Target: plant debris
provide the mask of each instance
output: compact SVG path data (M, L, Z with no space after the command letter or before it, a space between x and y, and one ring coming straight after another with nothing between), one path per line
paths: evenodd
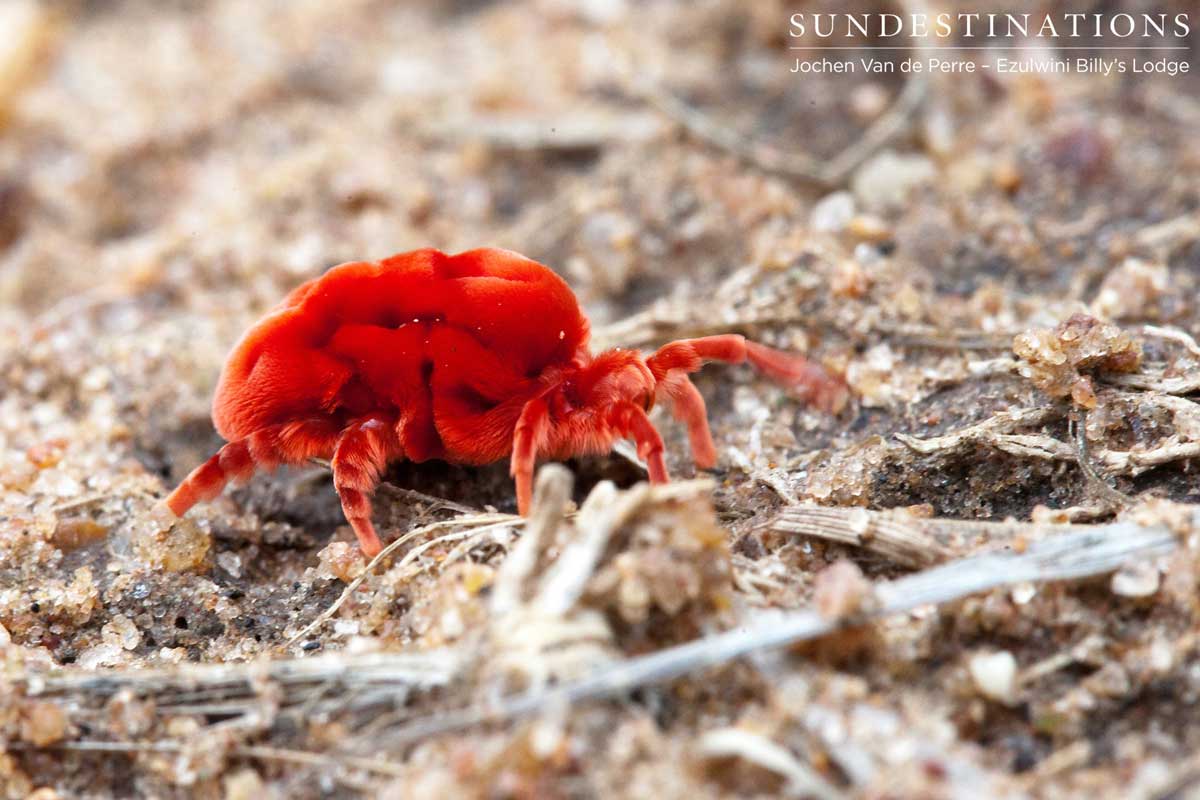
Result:
M1128 373L1137 371L1142 361L1142 347L1132 336L1117 326L1082 314L1075 314L1051 330L1039 330L1021 334L1014 339L1013 349L1020 361L1020 372L1051 397L1069 397L1079 406L1090 409L1097 407L1097 399L1091 376L1082 373L1099 372Z

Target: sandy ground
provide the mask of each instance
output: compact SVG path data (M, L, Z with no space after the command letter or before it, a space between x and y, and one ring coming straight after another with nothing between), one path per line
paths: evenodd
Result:
M92 0L38 5L17 0L0 7L0 774L0 795L11 797L868 797L1187 797L1200 774L1195 458L1200 457L1200 306L1200 62L1189 76L792 76L784 3L477 2ZM675 337L730 330L807 354L846 378L857 400L839 416L821 414L745 368L710 367L699 377L721 458L716 471L652 492L629 454L577 460L540 478L538 514L519 521L506 468L396 465L375 499L375 525L397 547L367 572L321 466L262 475L167 527L152 510L181 477L220 446L207 410L221 362L240 332L290 289L333 264L431 245L450 251L485 245L514 248L559 270L589 310L598 344L651 348ZM673 475L694 477L682 429L658 410ZM914 594L937 599L906 609L896 585ZM750 644L723 650L741 630Z

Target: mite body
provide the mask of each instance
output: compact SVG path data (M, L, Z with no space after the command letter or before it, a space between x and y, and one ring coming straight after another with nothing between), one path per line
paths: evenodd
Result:
M826 410L838 410L847 397L846 386L803 358L759 345L733 334L670 342L648 358L627 349L590 353L588 322L568 285L549 268L510 251L480 249L452 255L426 248L378 261L341 264L296 289L245 334L226 362L213 402L213 424L228 444L181 482L165 503L176 516L219 493L230 480L247 478L257 469L329 457L343 510L367 556L382 549L371 521L370 496L389 460L439 460L481 466L510 456L520 513L529 512L535 460L607 452L618 439L633 439L654 483L668 480L661 437L646 415L656 400L668 400L674 415L686 425L695 462L706 469L717 461L702 397L687 376L706 361L749 362Z

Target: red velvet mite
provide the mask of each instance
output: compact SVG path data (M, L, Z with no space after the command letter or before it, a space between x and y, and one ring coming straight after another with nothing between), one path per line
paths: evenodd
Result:
M607 452L617 439L633 439L654 483L668 481L661 437L646 413L657 400L666 400L687 429L696 465L707 469L717 462L703 399L688 376L707 360L750 363L827 411L837 411L848 397L845 385L805 359L727 334L670 342L649 357L620 348L593 355L589 348L589 324L569 286L549 268L508 250L480 249L452 255L425 248L374 262L345 263L304 284L246 332L225 364L213 402L214 427L229 443L187 477L165 502L178 517L198 502L217 496L229 480L248 478L256 468L301 463L312 457L329 458L344 513L368 557L382 549L372 523L369 497L389 460L438 460L479 466L510 456L520 514L530 509L535 460Z

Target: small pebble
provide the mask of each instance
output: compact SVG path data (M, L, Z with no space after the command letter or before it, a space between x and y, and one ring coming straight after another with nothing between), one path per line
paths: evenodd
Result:
M1008 650L990 653L978 653L972 656L968 666L971 677L980 694L989 699L1005 705L1013 705L1016 700L1016 673L1017 665L1014 657Z
M131 651L137 648L141 641L141 634L136 625L126 616L118 614L113 616L109 622L102 627L101 635L105 643L119 647L127 651Z
M992 167L992 181L997 188L1009 194L1015 193L1021 187L1023 176L1017 164L1010 160L1001 160Z
M57 704L48 702L33 702L25 707L21 733L22 739L38 747L44 747L62 740L66 735L69 722L66 712Z
M335 620L333 625L334 633L339 636L349 636L358 635L360 628L360 623L356 620Z
M857 214L849 221L847 228L850 233L857 238L868 242L879 243L891 240L894 234L892 227L885 221L877 216L868 214Z
M211 537L193 519L186 517L176 519L172 514L168 520L156 508L153 519L135 531L132 538L133 550L139 559L153 566L175 572L197 569L203 565L211 544Z
M1096 407L1096 398L1090 377L1081 373L1110 372L1135 372L1142 363L1141 343L1133 336L1117 326L1084 314L1075 314L1052 329L1033 329L1017 335L1013 342L1013 352L1017 356L1019 372L1041 390L1054 397L1070 397L1078 404L1086 408Z
M853 195L845 191L838 191L825 196L813 207L810 217L810 225L816 231L837 233L845 229L855 216L856 206Z
M903 205L912 191L922 184L931 182L938 174L933 162L922 156L898 154L892 151L885 151L864 163L858 170L852 180L853 192L859 203L870 209L882 209L895 208Z
M87 648L80 653L77 658L77 665L83 669L92 670L104 666L116 666L122 664L125 660L124 651L121 646L113 642L107 641Z
M886 88L878 83L872 82L855 88L850 94L849 103L851 112L860 122L868 122L876 118L886 110L890 101L890 94Z
M242 573L242 560L240 556L230 551L222 551L216 555L216 561L218 566L235 578L241 577Z
M1010 595L1015 605L1025 605L1036 596L1038 590L1036 585L1030 582L1026 582L1015 585L1011 590Z
M319 571L322 575L334 577L344 582L349 583L362 574L366 566L366 560L358 546L342 541L336 541L331 543L318 553Z
M223 780L224 788L224 800L260 800L264 795L266 791L262 780L256 771L250 768L245 768L226 774Z
M1109 272L1104 279L1091 306L1098 317L1110 319L1154 319L1160 316L1160 303L1170 289L1170 273L1166 264L1149 262L1139 259L1128 257L1121 266Z
M1085 181L1092 181L1101 177L1111 168L1112 148L1106 137L1096 128L1083 125L1049 139L1044 146L1044 155L1051 165L1063 172L1072 173Z
M1150 563L1142 562L1136 562L1124 566L1113 574L1110 585L1113 593L1119 596L1136 598L1153 596L1158 590L1160 585L1160 573L1156 566Z
M67 551L75 550L97 541L104 539L109 532L107 527L89 519L73 518L58 521L53 534L52 541L60 550Z
M840 560L816 575L814 591L814 603L821 616L827 619L840 619L852 616L860 612L872 593L872 586L857 565L847 560Z

